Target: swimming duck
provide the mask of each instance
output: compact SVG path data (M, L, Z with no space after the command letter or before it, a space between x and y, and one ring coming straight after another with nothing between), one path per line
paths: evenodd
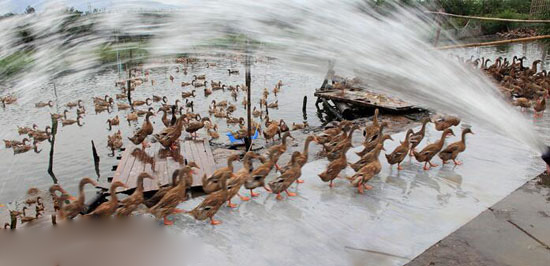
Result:
M226 123L231 124L241 124L241 125L245 123L244 118L242 117L238 118L232 117L227 117L226 119Z
M270 108L278 108L278 100L275 100L277 101L268 104L267 107Z
M27 134L31 131L33 130L29 127L21 127L17 126L19 136L20 135Z
M81 126L80 122L81 116L77 116L77 119L76 120L72 119L63 119L61 120L62 126L72 125L73 124L77 123L79 127L80 126Z
M234 169L233 164L233 162L240 159L240 156L237 154L232 154L234 155L230 155L227 159L227 167L220 168L214 171L214 173L209 177L208 178L205 174L202 179L202 187L204 191L204 192L208 194L218 190L221 189L220 183L220 179L224 173L230 173L232 174Z
M531 106L531 101L528 99L524 97L519 97L521 98L516 98L514 102L513 101L513 105L522 107L521 108L522 113L525 109L526 108L530 108Z
M130 124L130 121L137 121L138 119L138 117L137 112L133 112L129 113L126 117L127 120Z
M69 204L64 206L62 210L65 217L65 218L72 219L76 217L80 213L85 211L85 199L84 186L87 184L92 184L93 186L97 186L98 184L93 180L90 178L86 177L82 179L81 178L79 185L79 195L77 199Z
M117 103L117 108L120 110L124 110L129 109L132 107L128 104L124 103Z
M168 191L160 201L154 206L149 209L149 212L158 218L163 218L165 225L171 225L174 223L167 219L168 215L175 213L180 213L184 211L176 208L179 203L183 202L187 198L186 193L187 188L191 185L188 181L191 179L192 181L193 168L200 169L198 165L194 162L189 162L188 164L179 170L178 174L179 180L177 185Z
M193 75L194 80L205 80L206 77L204 73L203 75L200 75L196 76L198 75Z
M69 108L72 108L77 106L81 106L82 104L82 100L78 100L77 102L70 102L66 103L66 105L65 106Z
M218 139L220 135L219 134L217 131L217 124L216 126L215 124L214 129L207 129L207 131L208 135L212 138L210 139Z
M24 138L22 144L17 145L13 146L12 147L14 154L19 154L24 153L32 149L34 149L36 153L37 153L41 152L37 150L36 139L33 143L33 145L26 144L26 142L29 140Z
M181 82L181 87L185 87L191 85L191 83L189 82Z
M142 147L145 149L147 145L146 140L147 136L151 135L153 132L153 126L150 121L150 116L154 116L154 114L150 112L147 115L141 128L140 128L135 132L133 137L129 137L128 139L133 143L136 145L142 144Z
M67 115L66 115L68 112L68 110L64 110L64 112L62 114L52 113L50 115L52 119L54 119L58 120L62 118L65 118L66 120Z
M239 70L229 69L228 70L229 75L236 74L238 75L239 74Z
M123 205L116 210L116 215L119 217L127 216L129 215L138 208L144 201L143 191L144 192L143 182L145 178L153 180L155 178L147 173L141 173L137 179L137 186L134 192L128 197L122 200L121 200L120 204Z
M197 88L200 87L206 87L207 81L203 81L202 83L198 82L197 83L195 79L194 81L191 82L192 85Z
M143 102L143 100L136 100L132 101L132 106L140 106L145 105L149 106L152 104L150 103L151 99L150 98L146 98Z
M204 93L205 97L206 97L212 94L213 93L212 89L210 89L206 87L204 89Z
M259 110L256 110L256 106L253 107L252 115L255 117L263 116L262 115L263 112Z
M461 162L456 160L457 157L459 153L463 152L466 148L465 139L466 134L470 133L474 134L469 127L462 130L461 140L448 145L448 146L441 151L438 155L441 159L443 164L445 164L449 160L453 160L454 164L457 165L463 164Z
M3 140L5 144L5 148L11 148L15 146L22 145L23 145L30 140L28 138L24 138L22 141L14 140L7 140L5 139Z
M184 98L195 97L195 90L190 91L192 92L182 92L181 94L183 99Z
M430 162L433 157L441 150L444 144L445 140L448 135L452 135L454 136L452 129L448 128L442 132L441 139L436 142L429 145L428 145L419 152L413 151L413 153L418 162L424 162L424 166L423 168L424 170L428 170L432 167L436 167L437 165ZM430 164L430 168L427 167L428 162Z
M108 147L114 152L114 150L122 148L123 144L123 142L121 132L119 129L117 132L110 136L107 136L108 139L107 142Z
M452 126L456 126L461 123L459 122L461 121L458 117L452 116L446 116L442 118L435 121L434 122L436 130L441 131L443 131L448 128Z
M111 119L107 119L107 122L109 126L109 130L113 129L112 128L112 126L119 125L120 121L120 120L118 116L117 114L115 117Z
M35 107L38 108L47 107L45 106L53 107L54 102L50 100L47 102L43 102L41 101L37 103L35 103Z
M288 196L296 196L296 194L288 191L287 189L301 176L301 166L298 164L297 159L300 155L300 152L296 151L292 154L291 163L292 167L286 171L274 180L268 183L272 193L277 194L276 199L281 200L282 196L280 195L283 191L287 193Z
M385 156L387 160L390 165L390 167L395 164L397 164L397 168L398 170L402 170L403 169L400 165L400 164L404 159L407 155L409 151L409 139L410 137L413 133L412 129L409 129L406 134L405 140L398 146L394 149L394 151L389 154L386 154Z
M413 132L410 137L409 139L410 145L411 143L410 151L409 155L413 156L413 152L423 139L425 135L426 124L432 121L427 117L422 120L422 125L421 129L417 132Z
M85 216L100 218L105 218L109 217L113 214L114 214L118 206L118 198L116 193L116 189L119 187L129 188L128 187L125 183L118 181L116 181L111 184L109 192L110 192L110 200L106 202L104 202L95 209L95 210Z

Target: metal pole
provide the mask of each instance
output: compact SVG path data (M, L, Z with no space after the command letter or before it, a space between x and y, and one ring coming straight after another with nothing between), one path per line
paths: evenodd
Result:
M251 93L251 78L250 63L251 65L250 57L248 49L247 49L247 52L245 60L245 84L247 87L247 137L245 140L246 150L249 151L251 147ZM248 48L248 40L247 42L247 48Z

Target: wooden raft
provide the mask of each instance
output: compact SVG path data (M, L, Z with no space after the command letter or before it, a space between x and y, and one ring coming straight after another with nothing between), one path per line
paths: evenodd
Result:
M159 190L159 185L163 186L171 183L172 175L175 170L181 168L185 159L189 162L193 161L199 165L200 169L195 169L193 180L192 187L202 186L201 178L205 174L209 177L215 170L215 161L210 147L207 140L192 140L180 141L180 146L179 150L170 151L165 149L158 143L151 143L149 147L143 151L140 145L129 144L123 153L111 182L120 181L128 185L128 189L119 189L118 191L132 190L136 188L137 184L137 178L143 171L149 174L156 178L154 180L144 179L144 192ZM110 184L106 185L99 185L103 188L108 188Z
M388 110L394 112L407 112L420 110L419 108L399 99L388 97L382 94L371 92L367 90L361 89L350 90L346 89L344 95L340 89L325 89L323 90L317 90L314 95L317 97L324 98L332 101L345 103L354 106L373 109L378 108Z

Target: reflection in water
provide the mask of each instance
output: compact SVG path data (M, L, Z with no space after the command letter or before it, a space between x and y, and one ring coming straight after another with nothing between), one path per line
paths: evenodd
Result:
M146 152L140 148L139 147L135 147L131 154L131 155L137 159L138 161L143 163L145 168L147 163L151 165L151 169L154 173L155 169L155 160L154 156L151 156Z

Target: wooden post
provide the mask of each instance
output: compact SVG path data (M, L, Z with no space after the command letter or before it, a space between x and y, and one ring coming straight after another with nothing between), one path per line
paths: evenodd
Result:
M11 230L15 230L17 225L17 216L15 215L15 211L10 211L10 228Z
M437 26L436 34L434 42L434 47L437 47L439 41L441 30L441 16L437 14L435 18ZM441 9L438 11L443 12L445 11Z
M250 71L251 67L250 64L251 64L249 51L248 48L248 39L247 41L247 48L246 52L247 52L245 60L245 84L247 87L247 108L246 106L247 112L247 136L245 139L245 143L246 151L250 151L252 143L251 136L251 81L251 75Z
M97 177L97 180L99 180L100 176L99 166L100 158L97 153L93 139L91 142L92 146L92 150L94 162L94 165Z
M49 156L49 161L48 172L50 176L51 176L54 183L55 184L59 183L53 171L53 163L54 149L56 133L57 133L58 121L57 119L52 118L52 124L51 135L52 133L51 146Z
M303 104L302 108L303 118L305 122L307 119L307 114L306 110L307 106L307 96L308 95L304 96L303 100Z

